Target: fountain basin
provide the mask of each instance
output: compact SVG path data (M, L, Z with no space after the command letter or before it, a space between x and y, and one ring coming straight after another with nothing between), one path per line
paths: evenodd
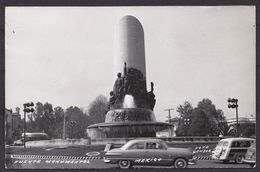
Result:
M155 116L152 110L148 109L140 108L123 108L121 109L114 109L107 112L105 120L105 123L119 123L130 122L147 121L156 121Z
M124 138L145 137L156 137L156 132L161 131L167 129L173 129L173 125L168 123L151 121L141 121L139 122L134 122L114 123L100 123L89 126L87 130L88 130L88 134L91 139L96 139L101 138L105 139L106 138Z

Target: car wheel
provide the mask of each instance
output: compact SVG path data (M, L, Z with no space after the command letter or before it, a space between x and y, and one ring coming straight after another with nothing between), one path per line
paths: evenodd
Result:
M243 156L241 155L237 155L235 158L235 162L238 164L242 164L243 162Z
M181 158L177 158L174 162L174 168L186 168L187 166L187 161L185 159Z
M126 169L130 168L131 164L129 160L120 160L118 163L120 168L122 169Z

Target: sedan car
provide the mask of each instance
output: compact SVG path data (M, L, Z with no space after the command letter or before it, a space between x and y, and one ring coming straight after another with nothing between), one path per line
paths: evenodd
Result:
M105 155L104 162L107 163L118 164L120 168L125 169L129 168L134 165L145 166L172 166L176 168L185 168L189 165L193 165L196 164L196 160L193 157L191 149L183 148L172 148L168 147L166 143L162 140L158 139L137 139L129 141L120 148L112 149L107 151Z
M250 165L251 167L255 167L256 161L256 142L254 141L248 149L246 153L245 157L242 161L245 163L251 164Z

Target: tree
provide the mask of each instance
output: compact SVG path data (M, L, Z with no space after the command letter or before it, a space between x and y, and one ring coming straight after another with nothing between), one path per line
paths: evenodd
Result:
M84 114L82 110L79 108L75 106L75 107L72 106L68 108L65 113L66 119L66 126L67 136L70 138L83 138L85 134L87 126L89 125L89 122L86 114Z
M45 132L46 133L52 138L56 135L54 134L55 128L55 115L53 109L52 104L47 103L43 104L41 102L37 102L35 108L35 113L33 113L33 118L34 116L36 127L37 125L37 130L41 132Z
M243 124L244 123L240 124L239 128L240 130L240 135L243 137L251 137L255 135L255 124L253 123L245 123Z
M192 118L192 122L189 128L189 134L193 136L205 136L209 134L210 133L210 129L209 126L210 120L206 113L202 110L198 108L196 108L193 113Z
M59 106L57 107L55 107L54 110L54 121L53 126L54 124L53 129L54 127L53 136L55 138L62 138L63 131L63 127L64 113L65 115L63 108Z
M177 109L178 114L179 112L180 120L179 124L176 135L186 136L187 135L208 136L218 136L219 134L226 135L228 130L228 126L223 111L219 109L216 109L215 105L213 104L211 100L207 99L203 99L202 101L198 102L197 108L193 108L189 102L184 102L184 105L180 105Z
M88 111L88 114L91 118L92 123L100 123L105 121L105 115L107 111L108 103L108 101L106 97L102 95L100 95L96 97L94 101L90 103Z
M223 136L228 134L228 130L229 128L227 123L226 118L224 115L224 112L221 110L219 109L216 111L217 115L218 127L221 135L223 135Z
M191 119L191 115L192 115L194 109L193 108L190 102L186 101L185 101L183 105L179 105L177 109L177 111L179 114L178 116L179 120L178 127L176 133L176 134L181 136L185 136L189 135L189 123L186 123L185 120L187 119Z
M226 123L223 112L222 110L217 110L215 106L210 99L203 99L203 100L199 102L197 108L201 111L202 111L206 114L208 119L208 123L207 128L203 129L206 131L207 131L207 135L219 136L217 135L221 134L221 128L225 128ZM222 120L220 124L220 119Z
M190 102L186 101L185 100L184 105L179 105L177 109L177 113L178 112L180 117L189 117L193 112L193 108Z

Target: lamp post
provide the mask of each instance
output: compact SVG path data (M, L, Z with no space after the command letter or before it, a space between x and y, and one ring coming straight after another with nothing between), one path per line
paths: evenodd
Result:
M66 139L66 113L64 113L63 118L64 116L63 123L63 139Z
M74 121L70 121L72 133L72 138L74 135L74 125L75 127L77 122L75 121Z
M239 135L239 131L238 116L238 99L232 98L228 98L228 104L229 102L228 107L229 108L236 108L236 134L238 138Z
M25 145L26 141L26 113L34 112L34 109L30 107L34 106L34 103L32 102L30 103L25 103L23 104L24 108L23 112L24 110L24 148L26 148L26 143Z

